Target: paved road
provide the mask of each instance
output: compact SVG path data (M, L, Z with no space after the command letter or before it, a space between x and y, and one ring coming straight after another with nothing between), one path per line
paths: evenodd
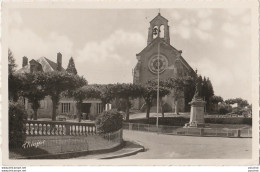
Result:
M244 159L251 158L252 152L252 138L233 138L211 137L202 137L182 136L166 135L162 135L154 133L150 133L124 130L124 140L132 140L136 141L140 143L147 149L145 152L141 152L135 155L124 157L126 159L168 159L172 158L179 159Z

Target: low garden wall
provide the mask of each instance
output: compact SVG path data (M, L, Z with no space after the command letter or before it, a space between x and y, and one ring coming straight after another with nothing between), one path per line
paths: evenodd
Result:
M215 137L238 137L251 138L252 136L252 128L250 127L240 127L239 125L233 126L231 124L230 128L225 128L220 124L222 127L219 128L213 124L212 123L213 126L202 128L185 128L182 126L177 126L157 125L159 126L149 124L133 123L124 123L123 128L123 129L128 130L146 132L150 132L159 134L176 135L182 136L186 136Z
M234 117L232 118L205 118L205 123L218 124L243 124L252 125L252 118ZM189 118L179 117L163 117L165 118L159 117L159 124L161 125L180 126L184 126L186 122L187 123L188 123L190 119ZM156 124L156 118L154 117L147 119L144 118L140 119L132 119L128 121L132 123L153 124Z
M95 124L83 123L64 122L52 121L26 121L26 128L25 132L26 138L23 145L13 145L9 146L9 156L11 159L24 158L28 159L29 158L36 159L47 158L51 158L58 155L64 155L73 153L78 155L82 155L82 153L87 153L103 151L108 151L121 145L123 141L122 129L112 133L100 134L96 132Z

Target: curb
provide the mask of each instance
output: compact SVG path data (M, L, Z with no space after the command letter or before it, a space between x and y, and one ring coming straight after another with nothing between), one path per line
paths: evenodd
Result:
M99 158L100 159L111 159L124 157L137 154L139 152L143 152L144 150L144 148L138 148L138 149L133 151L121 154L111 156Z
M98 159L111 159L124 157L134 155L140 152L144 152L145 150L144 146L140 143L137 141L130 141L128 142L132 142L139 145L141 148L136 148L136 150L130 152L118 154L116 155L106 156Z

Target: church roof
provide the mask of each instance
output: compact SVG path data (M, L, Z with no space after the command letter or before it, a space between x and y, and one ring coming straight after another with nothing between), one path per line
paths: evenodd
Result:
M167 46L168 46L174 50L174 51L179 52L179 50L178 50L168 43L162 38L156 37L158 38L156 38L141 51L140 53L136 54L138 56L142 54L142 53L146 51L150 48L155 44L159 44L157 43L162 42ZM190 70L195 74L197 73L193 70L193 69L186 61L182 56L179 56L180 61Z
M168 20L162 16L161 15L159 12L158 14L155 18L150 21L150 23L152 23L156 20L163 20L167 22L168 22Z
M56 71L57 69L57 63L56 63L45 57L41 57L38 59L34 61L36 61L42 65L43 72L47 72ZM20 69L15 72L16 73L29 73L30 71L30 64L27 65ZM60 70L64 71L66 70L62 67L62 69Z

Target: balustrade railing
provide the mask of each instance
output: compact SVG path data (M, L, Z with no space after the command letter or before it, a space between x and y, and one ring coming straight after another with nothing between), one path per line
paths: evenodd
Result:
M25 134L29 136L42 136L46 135L51 136L57 136L70 135L74 136L81 135L92 135L96 134L96 128L94 123L81 123L73 122L53 121L26 121L26 132Z

